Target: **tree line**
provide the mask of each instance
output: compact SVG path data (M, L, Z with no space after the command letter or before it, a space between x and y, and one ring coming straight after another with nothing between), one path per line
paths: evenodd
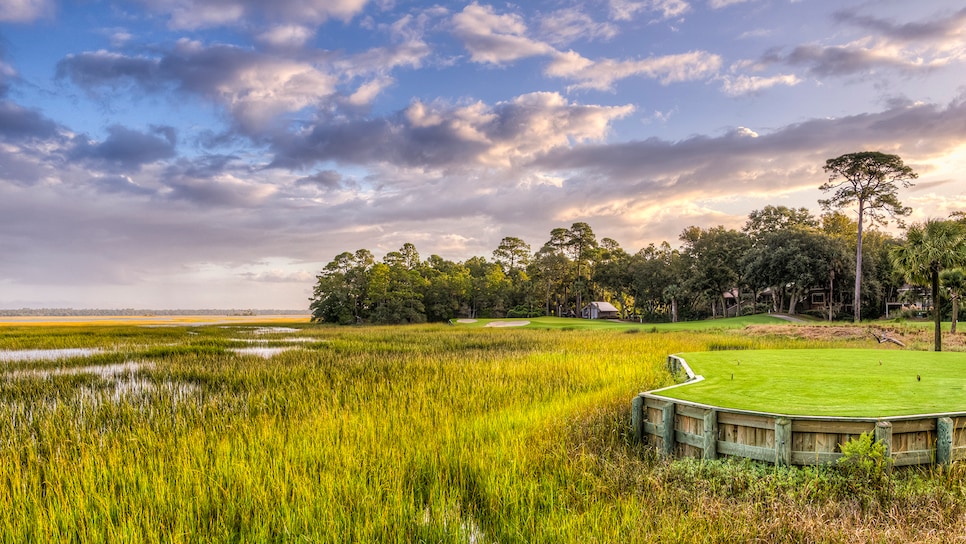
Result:
M927 257L903 257L896 251L907 242L876 228L911 212L898 201L897 188L908 187L917 175L896 156L864 151L827 160L825 170L830 176L820 189L834 192L829 199L819 201L825 213L815 217L808 209L769 205L750 213L742 229L690 226L681 232L677 248L666 241L629 252L612 238L599 238L586 221L554 229L536 250L522 238L505 236L489 257L477 256L458 263L433 254L424 260L411 242L377 260L369 249L340 253L318 274L310 306L314 320L335 323L408 323L482 317L530 317L544 315L577 315L588 301L608 301L618 308L622 318L658 322L775 311L793 314L806 311L830 319L862 316L875 319L887 311L886 301L895 300L909 281L923 283L923 273L910 264ZM940 268L949 276L944 284L950 293L959 293L950 270L966 265L966 255L953 252ZM963 226L963 216L948 220L930 220L954 230ZM916 224L910 234L923 227Z

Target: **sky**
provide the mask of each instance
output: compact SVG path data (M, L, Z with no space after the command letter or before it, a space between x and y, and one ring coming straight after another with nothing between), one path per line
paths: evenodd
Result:
M532 0L515 2L383 0L0 0L0 308L307 308L315 276L338 253L366 248L379 258L411 241L424 259L433 254L455 261L490 255L504 236L522 237L536 252L554 229L582 221L631 252L665 240L675 247L687 226L741 228L750 212L770 204L809 208L818 214L826 159L869 149L898 155L920 175L914 187L899 192L914 221L966 209L966 8L947 0Z

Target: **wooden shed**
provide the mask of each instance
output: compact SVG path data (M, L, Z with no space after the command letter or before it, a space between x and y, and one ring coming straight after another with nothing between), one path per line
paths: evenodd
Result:
M588 303L581 311L581 316L586 319L614 319L619 318L619 310L610 303L601 301Z

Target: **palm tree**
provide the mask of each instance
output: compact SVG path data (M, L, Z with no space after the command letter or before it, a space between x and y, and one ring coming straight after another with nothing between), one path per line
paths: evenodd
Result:
M938 219L930 219L922 223L913 224L907 231L905 244L895 247L890 253L892 264L909 282L919 284L930 283L934 310L935 338L935 351L941 351L941 328L939 278L942 270L966 266L966 226L958 222Z
M940 281L947 291L952 304L952 318L950 332L954 335L957 331L957 327L960 296L966 291L966 273L963 269L957 268L950 270L945 270L940 275Z

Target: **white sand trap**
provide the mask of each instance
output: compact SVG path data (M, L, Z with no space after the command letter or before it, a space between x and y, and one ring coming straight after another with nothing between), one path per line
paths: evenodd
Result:
M529 325L531 322L523 320L521 321L496 321L490 322L485 325L487 327L516 327Z
M459 323L463 323L467 324L471 323L475 323L478 321L475 319L468 319L462 318L464 319L457 319L456 322Z

